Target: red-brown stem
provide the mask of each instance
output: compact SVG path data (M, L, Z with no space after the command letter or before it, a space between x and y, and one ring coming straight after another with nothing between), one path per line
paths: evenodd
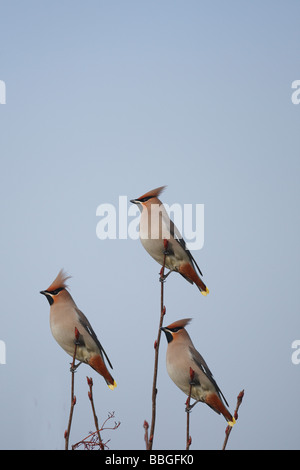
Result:
M243 399L244 395L244 390L242 390L237 397L237 403L234 415L235 420L239 419L238 418L238 411ZM225 439L223 445L222 450L225 450L229 437L230 434L232 430L232 426L227 425L225 432Z
M78 341L79 337L79 333L77 328L75 326L75 333L74 350L73 359L71 365L71 404L69 417L68 426L67 430L66 430L64 435L65 439L65 450L68 450L70 432L71 428L73 414L75 403L76 405L76 398L74 394L74 381L75 367L75 363L77 348Z
M143 426L145 430L144 438L146 445L146 449L148 449L149 443L148 433L149 425L147 421L145 419L144 422Z
M160 318L157 338L155 342L155 351L154 370L152 392L152 415L150 431L150 436L148 440L147 450L152 450L154 434L156 417L156 408L157 382L158 364L159 348L161 336L161 328L163 324L163 318L166 312L166 309L164 305L164 273L166 257L168 246L168 241L164 238L164 252L163 265L160 272L161 289L160 314Z
M190 382L189 393L188 397L186 401L187 424L186 429L186 450L189 450L192 440L190 434L190 429L189 431L190 423L190 409L189 411L190 405L191 393L193 384L194 376L194 371L191 367L190 369Z
M94 403L93 398L93 393L92 389L93 385L93 381L92 378L88 378L87 376L87 382L89 386L89 389L88 396L90 400L93 413L96 430L98 436L100 449L103 450L104 450L104 445L100 435L100 433L97 415L96 415Z
M95 434L99 435L98 434L97 431L93 431L95 432L92 432L87 436L83 439L72 446L73 451L74 450L82 445L83 445L85 449L94 449L98 447L99 445L99 440L97 440ZM121 422L115 422L115 423L113 427L106 427L106 423L113 418L114 418L114 412L110 413L109 413L108 417L104 422L99 430L100 431L109 430L107 429L115 430L119 427L120 423ZM104 448L108 448L107 443L110 441L108 440L105 444L102 440L103 446Z

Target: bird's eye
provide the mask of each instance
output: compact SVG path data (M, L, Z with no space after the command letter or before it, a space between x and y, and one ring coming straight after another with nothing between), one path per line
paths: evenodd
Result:
M138 200L141 202L145 202L152 198L154 196L147 196L149 197L145 197L141 199Z
M56 295L65 288L58 288L56 289L51 292L52 295Z
M176 327L171 329L172 332L176 332L182 329L182 327Z

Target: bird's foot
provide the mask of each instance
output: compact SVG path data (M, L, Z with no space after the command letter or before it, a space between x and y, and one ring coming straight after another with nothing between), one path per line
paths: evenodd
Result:
M190 413L192 409L200 400L197 400L191 405L186 406L185 411L188 413Z
M70 372L74 372L75 373L77 369L80 365L82 362L81 360L79 363L73 366L72 367L72 363L70 363L71 367L70 368Z
M165 282L166 279L172 271L170 270L167 274L163 275L162 272L163 271L161 268L159 280L161 282Z

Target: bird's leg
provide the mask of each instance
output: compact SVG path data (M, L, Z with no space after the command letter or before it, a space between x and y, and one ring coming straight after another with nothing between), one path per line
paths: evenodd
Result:
M186 407L185 411L189 413L192 409L200 400L196 400L193 404Z
M82 362L81 360L79 363L73 366L71 362L70 365L71 365L70 369L70 372L76 372L77 368L79 367Z
M164 248L163 253L163 262L162 267L160 271L160 276L159 280L162 284L165 281L169 274L170 274L171 270L165 275L164 274L164 270L166 266L166 256L168 256L170 254L168 250L168 245L169 247L168 241L169 240L165 239L163 241Z
M163 275L162 273L163 269L162 268L160 272L160 276L159 280L160 282L164 282L169 275L172 271L171 269L167 274Z
M82 344L79 338L79 332L76 327L75 332L74 344L75 348L73 358L73 362L69 364L71 365L70 369L70 372L75 372L76 370L82 362L81 360L77 365L75 365L75 361L77 348L78 346L82 345Z
M82 343L79 339L79 334L77 339L77 336L74 340L74 344L77 346L75 347L82 345Z

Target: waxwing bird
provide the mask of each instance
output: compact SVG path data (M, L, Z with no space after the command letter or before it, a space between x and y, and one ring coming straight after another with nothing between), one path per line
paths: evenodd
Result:
M184 240L179 231L171 219L170 219L164 206L158 197L165 187L163 186L150 191L138 198L129 201L138 205L141 212L140 223L140 239L142 244L146 250L159 264L163 265L165 260L165 267L170 270L166 277L173 271L179 272L190 284L195 283L203 295L207 295L210 292L201 279L202 273L191 253L187 248ZM168 241L167 251L165 249L164 240Z
M116 387L116 383L106 367L103 356L104 355L112 369L112 366L106 353L100 343L91 325L86 317L78 308L67 288L66 281L69 277L61 270L51 285L45 290L39 293L45 295L50 305L50 328L55 339L58 343L67 353L73 357L75 344L75 328L77 328L79 335L77 342L76 357L77 360L88 364L101 375L102 375L108 386L112 390Z
M161 330L165 332L166 338L168 342L166 357L166 363L168 374L173 381L185 394L189 396L190 390L190 385L192 382L191 393L191 397L196 401L190 408L200 401L205 403L209 406L216 412L223 415L230 426L233 426L235 422L234 418L224 405L223 399L228 408L227 401L215 381L211 372L203 358L195 348L185 327L191 320L190 318L177 321L166 327L161 327ZM191 382L190 368L194 372L194 376Z

